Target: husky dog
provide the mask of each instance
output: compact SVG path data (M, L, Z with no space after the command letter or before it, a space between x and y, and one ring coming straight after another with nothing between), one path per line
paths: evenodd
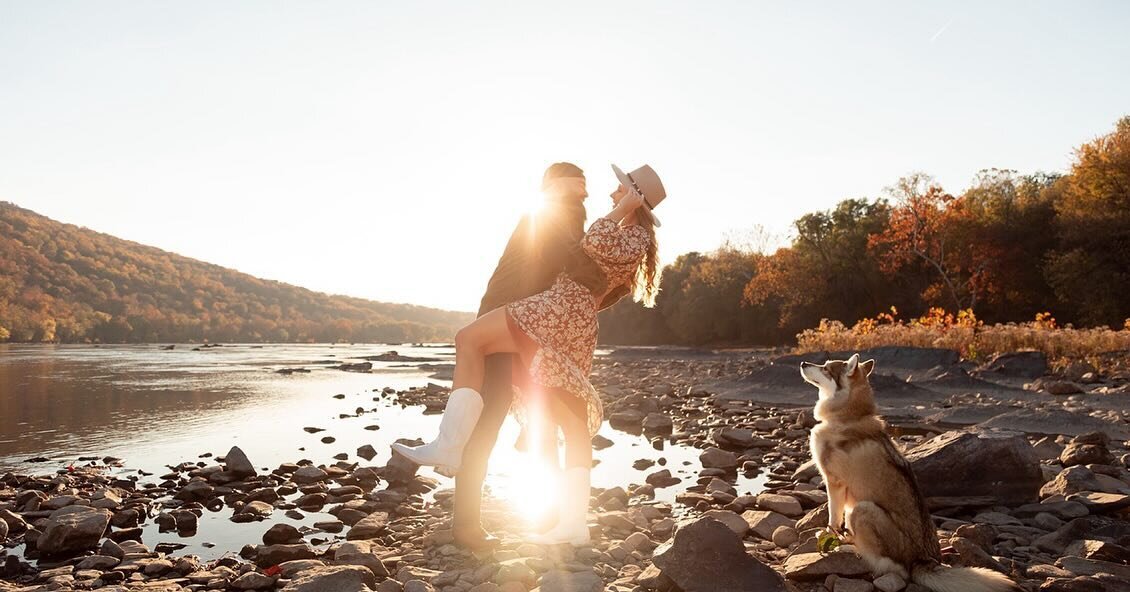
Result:
M874 359L860 363L858 353L846 361L830 361L821 366L805 362L801 366L802 378L819 389L819 398L813 415L820 423L811 431L810 446L814 459L827 486L830 529L838 535L845 524L851 541L876 575L891 573L937 592L1008 592L1020 589L1003 574L984 568L951 568L941 564L941 552L934 525L910 465L885 432L885 424L876 414L876 407L868 378L874 367Z

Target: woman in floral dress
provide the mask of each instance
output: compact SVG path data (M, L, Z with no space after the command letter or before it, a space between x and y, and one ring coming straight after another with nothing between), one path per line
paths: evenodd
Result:
M522 380L517 381L522 409L544 410L561 429L565 439L564 493L556 527L535 539L546 544L564 543L585 544L589 538L586 522L590 488L591 440L603 421L600 398L588 378L597 341L597 307L610 292L633 293L636 301L652 307L658 288L658 262L655 229L659 224L652 211L666 196L661 181L650 167L646 165L627 174L612 166L621 183L611 195L613 208L606 216L592 222L580 245L606 275L608 290L597 295L563 272L549 289L485 314L456 334L456 362L451 397L436 440L414 448L395 443L392 448L418 464L457 468L463 447L478 417L473 407L452 405L460 399L477 400L484 376L484 357L496 353L518 353L522 361Z

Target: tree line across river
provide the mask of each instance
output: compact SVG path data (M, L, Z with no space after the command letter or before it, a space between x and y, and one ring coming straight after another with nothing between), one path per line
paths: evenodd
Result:
M714 252L682 254L664 269L661 293L655 308L646 309L627 300L601 314L601 342L609 344L760 345L793 344L798 333L831 318L849 325L895 308L912 317L936 309L973 312L978 319L992 323L1030 321L1042 313L1053 313L1062 325L1125 327L1130 317L1130 168L1130 116L1109 133L1079 147L1070 171L1062 175L985 169L963 193L951 194L921 173L899 179L881 198L845 200L829 211L809 213L796 220L790 245L770 253L728 244ZM223 268L50 219L0 201L0 342L399 342L448 341L472 314L323 294Z

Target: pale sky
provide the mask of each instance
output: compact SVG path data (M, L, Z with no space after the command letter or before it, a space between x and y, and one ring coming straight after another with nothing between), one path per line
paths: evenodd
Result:
M649 162L663 178L670 197L661 205L660 254L667 263L683 252L715 250L726 236L761 226L783 235L798 216L850 197L875 197L905 173L925 170L951 191L961 191L983 167L1064 172L1076 146L1110 130L1130 105L1130 2L368 2L194 1L76 2L0 0L0 198L61 220L260 276L326 292L472 311L514 224L539 198L540 174L551 161L572 160L588 172L590 221L606 213L614 180L608 163L630 169Z

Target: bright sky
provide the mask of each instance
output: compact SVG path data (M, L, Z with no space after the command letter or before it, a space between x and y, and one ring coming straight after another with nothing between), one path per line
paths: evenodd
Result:
M670 197L659 209L661 257L715 249L725 237L761 226L784 233L793 219L850 197L875 197L900 176L921 169L955 192L965 188L980 168L1065 171L1077 145L1111 130L1117 118L1130 113L1130 3L1124 2L625 2L59 2L0 0L0 198L68 222L265 277L328 292L472 311L515 222L538 199L540 174L550 162L570 159L588 172L590 221L606 212L614 181L608 163L629 169L649 162L662 176Z

